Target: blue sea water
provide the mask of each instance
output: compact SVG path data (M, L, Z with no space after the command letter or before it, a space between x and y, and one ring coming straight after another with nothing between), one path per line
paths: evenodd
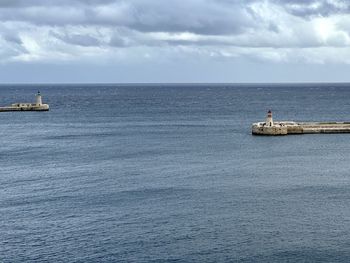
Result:
M277 262L348 262L350 257L350 134L328 134L278 137L257 137L251 135L251 123L263 120L268 109L273 109L274 119L308 121L350 121L350 84L222 85L1 85L0 87L0 105L21 101L32 101L38 88L51 108L50 112L16 112L0 114L0 262Z

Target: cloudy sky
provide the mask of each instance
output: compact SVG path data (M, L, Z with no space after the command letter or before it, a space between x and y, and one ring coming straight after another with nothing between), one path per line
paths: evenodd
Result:
M157 0L0 0L0 83L115 82L264 82L303 82L316 81L339 82L350 81L350 1L334 0Z

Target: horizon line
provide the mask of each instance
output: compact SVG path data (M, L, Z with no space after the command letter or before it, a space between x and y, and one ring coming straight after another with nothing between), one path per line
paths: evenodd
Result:
M300 84L350 84L350 81L332 81L328 82L322 81L286 81L284 82L36 82L38 83L32 82L19 82L15 83L15 82L0 83L0 86L11 85L277 85Z

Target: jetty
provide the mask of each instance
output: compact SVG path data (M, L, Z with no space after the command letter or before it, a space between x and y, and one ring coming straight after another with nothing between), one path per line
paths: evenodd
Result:
M272 112L268 111L267 117L265 122L252 123L252 135L259 135L274 136L294 134L309 134L332 133L350 133L350 122L302 122L286 121L282 121L274 122L272 116Z
M9 105L11 106L0 107L0 112L20 111L49 111L49 105L47 104L43 104L42 101L42 97L40 92L39 90L36 96L36 103L16 103Z

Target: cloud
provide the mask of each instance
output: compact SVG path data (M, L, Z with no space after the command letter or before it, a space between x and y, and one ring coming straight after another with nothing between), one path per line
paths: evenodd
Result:
M52 37L62 41L63 42L67 44L80 46L84 47L99 46L101 45L101 41L99 37L91 35L88 33L83 34L85 33L79 32L80 33L64 32L57 33L55 32L51 32Z
M124 27L143 32L181 32L186 31L203 34L218 34L237 33L254 25L252 18L242 5L223 2L221 5L212 0L195 0L189 1L175 0L170 3L162 0L131 0L127 2L121 1L103 1L102 4L98 1L58 1L58 2L46 1L44 5L41 1L36 5L30 0L26 2L18 1L11 3L5 3L4 7L0 11L0 21L19 21L39 25L50 25L54 26L71 25L94 25L120 27Z
M334 14L338 14L347 13L350 8L350 3L346 1L342 0L312 0L308 1L288 0L275 0L276 4L283 5L286 10L290 13L294 15L303 17L322 16L329 16Z
M350 31L348 13L350 3L339 0L314 0L308 1L286 0L190 0L186 1L180 0L167 1L161 0L130 0L126 1L108 0L2 0L0 4L0 37L2 48L0 59L4 64L10 61L68 61L89 60L93 63L99 60L118 59L136 61L137 57L151 59L159 58L171 60L180 56L205 56L209 58L242 58L271 61L275 63L293 63L298 60L307 63L323 63L327 61L334 63L349 63L350 54L345 51L350 43L349 33ZM339 48L341 56L335 54Z

